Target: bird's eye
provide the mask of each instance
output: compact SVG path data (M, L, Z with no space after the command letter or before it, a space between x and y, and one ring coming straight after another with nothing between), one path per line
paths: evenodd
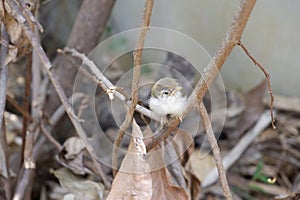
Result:
M167 95L169 95L170 92L168 90L164 90L163 89L162 94Z

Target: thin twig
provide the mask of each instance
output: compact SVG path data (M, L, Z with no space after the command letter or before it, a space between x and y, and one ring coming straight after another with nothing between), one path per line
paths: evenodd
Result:
M63 146L58 142L57 141L46 128L43 122L42 122L40 126L41 128L41 130L44 135L49 141L49 142L53 144L53 147L54 145L59 153L63 148Z
M228 199L233 199L232 196L227 180L226 176L226 172L223 165L219 146L218 145L217 141L213 132L212 126L211 123L210 118L204 105L202 101L200 101L200 103L198 107L198 110L203 121L203 124L205 128L208 140L211 146L216 163L220 179L221 185L223 189L224 194L227 200Z
M31 73L32 58L32 54L28 54L26 59L26 63L25 82L25 90L23 98L23 109L28 112L29 112L30 104L29 105L30 91L30 87L32 78ZM27 127L29 119L24 115L23 117L23 121L22 140L22 162L24 159L24 155L26 140L27 139L26 136Z
M20 112L23 117L25 117L30 120L34 120L33 119L30 113L26 110L17 102L7 94L6 97L7 102L15 109L19 112Z
M119 148L119 146L124 136L126 130L130 125L132 121L134 112L137 105L138 99L138 91L140 78L140 74L142 61L142 56L143 48L146 37L147 32L149 28L152 11L154 0L147 0L145 4L142 25L138 37L134 53L134 61L133 76L131 92L131 103L127 112L126 117L124 121L121 126L114 144L112 156L112 162L113 174L116 175L117 171L117 152Z
M275 123L275 119L273 113L274 97L272 91L270 80L270 76L269 74L259 62L253 57L245 46L240 40L237 44L238 45L241 47L246 54L252 61L255 65L259 67L260 69L264 74L267 80L268 90L268 92L270 96L270 113L272 121L271 123L274 130L275 129L276 129Z
M195 105L197 105L198 99L201 100L207 91L209 86L211 85L215 78L219 73L219 71L223 65L223 64L230 54L235 45L239 42L244 29L247 23L248 19L255 4L256 0L241 0L240 5L233 19L231 26L227 29L226 35L209 64L205 67L203 75L196 85L188 99L188 103L187 108L183 113L182 118L183 119L189 114ZM171 127L178 125L180 121L175 119L170 126ZM161 137L165 137L163 133ZM164 133L167 134L168 131Z

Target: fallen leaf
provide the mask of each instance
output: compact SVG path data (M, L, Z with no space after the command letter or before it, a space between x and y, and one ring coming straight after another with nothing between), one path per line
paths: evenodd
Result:
M152 179L153 185L153 195L152 199L155 200L167 200L171 199L178 200L183 200L188 199L188 196L184 189L180 187L169 184L168 178L169 180L166 168L160 168L162 169L151 172Z
M84 150L84 146L81 141L80 138L76 137L69 137L65 142L63 146L63 148L65 152L64 157L67 159L74 159L78 154Z
M153 195L152 199L154 200L158 199L162 200L173 199L183 200L188 199L188 193L186 183L181 179L185 179L184 169L183 168L178 161L179 156L176 153L173 145L168 145L169 151L162 148L161 149L157 146L152 149L147 155L147 160L149 164L153 170L151 173L153 189ZM171 174L167 168L165 162L168 162L169 168L171 166L173 173ZM169 156L170 159L174 156L175 161L169 163L170 161L166 156ZM175 151L170 151L170 148L174 150ZM178 177L173 177L177 175ZM164 156L163 158L163 154L165 154Z
M84 146L81 141L78 137L69 137L71 138L67 139L63 145L63 150L59 153L58 160L61 164L71 170L76 174L82 175L86 174L87 171L84 165Z
M111 190L106 200L114 200L139 199L148 200L152 199L153 190L152 185L152 181L150 172L150 168L145 158L146 149L143 140L143 135L139 127L133 119L132 128L132 137L128 149L128 151L114 180L112 186Z
M86 180L73 174L69 170L65 168L60 168L62 169L54 170L50 170L50 172L54 174L58 179L62 187L68 190L71 195L76 197L76 199L95 200L103 199L104 197L104 187L101 183L93 182L95 181Z

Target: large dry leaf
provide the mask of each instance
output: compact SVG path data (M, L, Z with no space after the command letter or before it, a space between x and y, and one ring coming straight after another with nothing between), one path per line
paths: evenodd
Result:
M192 136L187 132L181 129L174 133L169 137L161 149L158 145L147 154L147 160L153 172L152 173L153 188L154 194L152 199L192 199L189 197L193 196L193 188L191 191L190 183L192 182L189 175L185 171L184 166L192 153L194 149L194 142ZM151 130L146 129L147 131L143 134L149 136L153 135ZM197 186L200 187L200 184Z
M138 125L133 120L132 137L128 149L128 151L121 165L120 169L115 178L113 182L111 190L107 198L109 200L116 200L139 199L148 200L152 199L153 190L152 185L152 181L150 172L150 168L145 158L145 145L143 141L143 135Z
M263 98L266 92L267 86L267 85L266 81L264 81L256 87L244 94L245 102L245 108L238 120L237 126L231 135L233 137L238 137L246 131L258 120L262 113L264 109L263 100Z
M167 200L171 199L178 200L183 200L188 199L188 195L183 188L173 185L170 184L167 170L166 168L162 168L162 169L155 171L151 172L153 185L153 200Z
M173 155L178 158L178 155L174 154L174 150L173 152L169 151L164 152L163 150L159 150L157 146L153 150L154 154L149 153L148 162L150 162L151 167L155 167L156 170L154 170L151 172L153 188L153 195L152 199L155 200L160 200L175 199L182 200L189 199L188 196L188 192L185 190L187 186L180 187L183 185L179 183L183 181L178 181L178 178L175 178L171 176L174 175L178 175L179 177L183 177L184 175L182 170L182 166L180 165L181 168L178 167L178 160L174 161L171 165L175 162L177 163L176 166L172 166L175 172L171 175L165 165L162 165L166 159L165 154L163 159L163 152L171 155L169 155L169 157ZM155 166L155 164L159 164L160 168L158 170L157 167L159 166ZM172 146L168 148L172 147L174 148L173 145L169 145ZM183 178L179 178L180 180Z
M194 149L194 142L192 136L187 132L181 129L179 129L176 134L173 138L169 137L167 141L169 141L165 147L164 148L164 154L163 154L165 162L168 166L167 165L167 169L170 174L170 178L169 182L173 183L172 184L182 188L188 193L190 193L188 186L184 167Z

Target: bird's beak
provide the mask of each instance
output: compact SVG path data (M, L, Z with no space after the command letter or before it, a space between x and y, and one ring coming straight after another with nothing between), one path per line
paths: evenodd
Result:
M178 86L171 92L170 96L172 96L176 93L182 89L182 87Z

